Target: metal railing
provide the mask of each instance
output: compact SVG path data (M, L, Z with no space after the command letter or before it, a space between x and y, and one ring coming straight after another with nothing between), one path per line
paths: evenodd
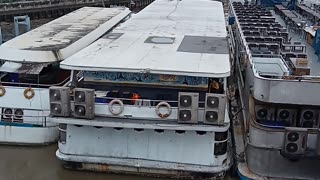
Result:
M40 115L17 115L21 117L17 118L16 118L14 113L10 114L0 113L1 119L1 124L16 126L23 125L29 125L33 127L54 127L58 125L49 124L47 118L50 116ZM31 121L30 120L30 119L26 122L24 122L24 120L25 118L35 118L39 120ZM7 117L10 116L12 117ZM12 109L11 107L10 109ZM41 112L43 112L42 110Z
M123 103L126 105L131 105L141 107L141 106L156 107L157 104L164 101L165 102L176 105L176 106L173 107L178 107L178 101L172 100L162 100L144 99L137 99L127 98L109 97L95 97L95 103L98 103L107 104L111 101L115 99L118 99L122 101L123 102L129 102L127 103ZM201 107L204 107L205 101L199 101L199 105L204 105ZM99 102L100 98L103 102ZM143 103L149 104L147 105L143 105ZM134 102L135 103L130 104L130 102ZM106 101L103 101L104 100Z

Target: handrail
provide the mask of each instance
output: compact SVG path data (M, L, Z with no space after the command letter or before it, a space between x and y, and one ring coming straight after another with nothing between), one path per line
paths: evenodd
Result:
M178 103L178 101L168 100L160 100L144 99L137 99L125 98L109 97L95 97L95 99L99 98L100 99L104 99L109 100L118 99L122 101L141 101L141 102L145 101L149 101L150 103L151 104L151 102L160 102L164 101L168 103ZM205 104L205 101L199 101L199 104ZM95 102L98 103L99 105L99 102ZM106 103L101 103L104 104ZM155 104L154 107L156 106ZM151 106L153 105L149 105Z
M7 124L13 123L24 124L37 125L41 125L42 127L54 127L57 125L50 125L48 126L47 119L49 116L50 115L45 116L41 115L36 116L34 115L18 115L22 117L20 118L14 118L15 114L14 113L10 114L0 113L1 118L0 122L9 123ZM28 120L25 124L24 119L26 117L37 118L42 118L39 120L40 119L32 121ZM3 117L4 116L12 116L8 118ZM19 122L19 120L22 120L22 122Z

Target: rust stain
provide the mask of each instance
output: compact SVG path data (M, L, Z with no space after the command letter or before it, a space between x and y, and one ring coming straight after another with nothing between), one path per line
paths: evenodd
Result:
M97 166L98 170L105 172L110 170L109 167L109 165L105 164L100 164Z

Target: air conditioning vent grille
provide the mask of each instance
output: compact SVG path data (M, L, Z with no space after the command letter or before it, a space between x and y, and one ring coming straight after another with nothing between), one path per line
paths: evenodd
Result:
M285 120L288 118L289 118L290 114L291 113L287 110L281 110L279 114L280 119Z
M305 111L303 114L303 118L306 120L312 120L314 117L314 113L311 111Z
M86 99L85 94L85 92L81 91L76 91L75 94L75 101L77 102L84 103Z
M287 137L288 135L288 141L293 142L298 140L299 138L299 134L296 132L292 132L288 133Z
M263 119L267 117L268 113L268 110L266 109L260 109L260 111L259 109L257 113L258 117L259 118Z
M219 98L217 97L208 97L207 100L207 106L210 108L218 108L219 106Z
M24 114L22 109L15 109L14 114L15 118L20 119L24 118L23 117L23 113Z
M75 114L78 116L85 116L86 112L86 109L84 105L76 105L75 108Z
M297 152L298 148L298 145L295 143L288 143L286 147L287 152L292 153L293 153Z
M179 114L179 117L181 121L190 121L191 119L191 111L189 110L181 110Z
M50 94L51 101L61 101L61 95L59 90L52 90L51 89Z
M51 112L55 114L61 114L62 113L62 109L61 104L55 103L51 103Z
M187 95L183 95L181 96L180 97L180 105L183 107L187 107L191 106L192 102L192 97Z
M218 119L218 112L214 111L207 111L205 115L206 117L206 121L211 122L216 122Z

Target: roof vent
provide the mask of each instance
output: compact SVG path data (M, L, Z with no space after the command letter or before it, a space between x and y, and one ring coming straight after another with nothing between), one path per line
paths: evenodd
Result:
M152 37L148 37L145 42L146 43L162 44L173 44L175 39L176 38L170 37L165 37L151 36Z

